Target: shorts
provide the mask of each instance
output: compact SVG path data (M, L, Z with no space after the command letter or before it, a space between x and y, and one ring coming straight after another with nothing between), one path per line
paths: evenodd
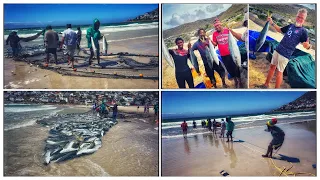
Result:
M46 48L45 53L50 54L48 53L55 54L56 54L57 48Z
M70 56L71 60L74 60L74 55L76 47L72 46L67 46L67 54Z
M234 131L227 131L226 135L229 136L229 135L232 136L232 132Z
M272 147L272 148L276 150L277 149L282 146L283 142L284 142L284 138L281 138L277 139L279 138L275 139L276 138L272 139L272 142L271 140L270 144Z
M279 72L283 72L285 69L289 61L289 59L281 55L276 51L274 51L271 62L272 65L276 65L277 68Z

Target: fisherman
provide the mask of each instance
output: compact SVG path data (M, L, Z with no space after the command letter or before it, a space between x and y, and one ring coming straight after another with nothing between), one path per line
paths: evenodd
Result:
M48 65L49 61L49 55L50 53L54 55L55 62L56 64L58 63L57 58L57 49L59 45L59 38L58 33L52 30L52 26L50 25L49 24L46 28L47 31L45 32L44 39L45 46L46 50L45 49L46 55L46 62Z
M92 59L94 55L94 52L91 41L91 36L93 39L93 41L96 48L96 51L98 63L100 66L100 48L98 40L99 41L104 36L101 36L101 34L99 30L100 26L100 21L98 19L94 19L94 22L93 27L88 28L87 31L86 37L88 42L88 48L90 48L90 52L89 63L90 66L92 63Z
M65 44L67 49L68 59L68 63L69 65L71 61L72 67L70 68L74 69L74 55L77 44L77 36L76 32L71 29L71 24L67 24L66 26L67 28L62 34L62 42L60 48L62 48L62 45Z
M8 45L10 41L10 46L12 49L13 58L16 58L18 56L20 48L21 47L19 42L20 40L19 36L18 36L16 31L14 31L10 33L6 40L6 45Z
M227 141L225 142L229 142L229 137L231 138L231 142L233 142L233 138L232 135L234 128L234 124L231 120L231 117L226 117L226 119L227 125L226 123L227 135L226 133L227 137Z
M203 119L201 122L202 128L205 128L205 121Z
M116 120L118 112L118 105L116 104L115 103L112 109L113 111L113 121L115 122L118 120Z
M218 18L217 17L214 21L214 26L216 31L214 32L213 33L212 37L213 45L218 46L218 48L220 52L221 58L223 63L231 77L232 78L234 79L236 89L237 88L242 88L243 86L240 79L240 70L238 66L234 62L230 53L228 39L229 30L228 29L223 27L222 24Z
M293 53L295 51L296 47L299 43L302 43L303 47L307 49L311 49L311 43L310 45L307 30L303 26L307 16L307 10L304 8L298 10L298 12L296 16L296 20L295 24L290 24L286 26L281 28L276 24L273 21L271 17L268 17L267 20L276 30L278 32L284 34L284 36L277 47L273 54L270 67L267 78L264 84L259 87L262 88L269 88L270 81L273 77L276 69L276 81L275 88L280 88L283 80L283 73L289 61L290 57Z
M105 117L106 110L106 106L103 101L100 106L100 111L101 117Z
M169 48L169 53L170 53L174 61L175 67L175 74L177 83L179 88L186 88L186 83L187 83L189 88L194 88L194 83L190 67L188 65L188 59L190 59L190 57L189 50L183 49L184 41L182 38L178 37L177 39L176 37L175 44L177 45L177 49L172 50L170 49ZM190 46L187 47L190 49Z
M215 119L214 119L212 123L212 130L215 135L216 133L217 127L217 123Z
M221 128L220 139L221 137L224 138L225 131L226 127L226 124L223 118L221 121Z
M194 119L193 122L193 127L194 129L197 128L197 125Z
M159 106L157 102L154 106L154 109L155 117L159 116L158 115Z
M271 134L273 138L268 147L267 153L264 155L261 156L264 157L272 158L273 149L275 150L279 149L282 145L284 141L285 132L284 134L283 130L276 126L274 125L277 123L277 119L275 118L274 118L266 123L267 127L266 131L271 133Z
M77 27L77 42L78 56L80 52L80 45L82 36L82 32L80 27L81 26Z
M210 118L208 120L208 125L207 128L208 126L209 131L212 131L212 122Z
M209 59L207 57L206 50L206 46L208 46L210 38L206 38L206 31L202 28L201 27L198 31L198 33L199 39L193 45L191 49L191 51L198 50L201 56L205 69L207 75L210 79L214 87L217 88L216 81L216 80L214 76L214 71L216 71L219 75L222 80L222 83L224 88L228 88L228 87L225 82L225 71L221 63L220 62L218 66L215 62L213 62L213 66L211 69L208 63ZM191 46L190 42L188 45L189 49Z
M183 133L184 138L187 138L187 134L188 126L185 120L184 121L181 125L181 126Z

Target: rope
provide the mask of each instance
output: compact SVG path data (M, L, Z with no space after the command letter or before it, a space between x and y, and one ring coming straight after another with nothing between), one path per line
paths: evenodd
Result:
M293 168L293 164L290 162L291 167L290 168L286 168L284 165L282 170L279 166L278 167L272 158L268 158L269 162L271 162L271 163L275 169L279 172L279 176L284 175L288 177L289 176L306 175L314 176L316 175L311 173L305 172L295 172L289 170ZM245 145L242 143L239 144L257 153L259 153L264 154L264 153L258 150L256 150L250 147ZM258 146L254 144L250 143L246 141L245 142L259 148L263 149L267 150L266 149ZM278 149L275 154L277 154L278 150L282 147L278 148ZM238 140L240 140L239 138Z

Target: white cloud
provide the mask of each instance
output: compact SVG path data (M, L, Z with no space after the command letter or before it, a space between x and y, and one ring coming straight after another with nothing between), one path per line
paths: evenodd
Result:
M232 4L165 4L163 7L162 20L163 18L163 29L169 29L180 25L183 24L196 21L202 19L213 17L228 9L231 5Z

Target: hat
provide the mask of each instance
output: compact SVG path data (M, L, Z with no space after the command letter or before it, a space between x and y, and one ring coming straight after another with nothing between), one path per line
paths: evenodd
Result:
M272 118L272 120L267 121L266 125L267 124L269 126L273 126L277 123L277 119L276 118Z
M213 23L215 27L216 26L221 25L221 23L219 19L217 18L216 18Z

